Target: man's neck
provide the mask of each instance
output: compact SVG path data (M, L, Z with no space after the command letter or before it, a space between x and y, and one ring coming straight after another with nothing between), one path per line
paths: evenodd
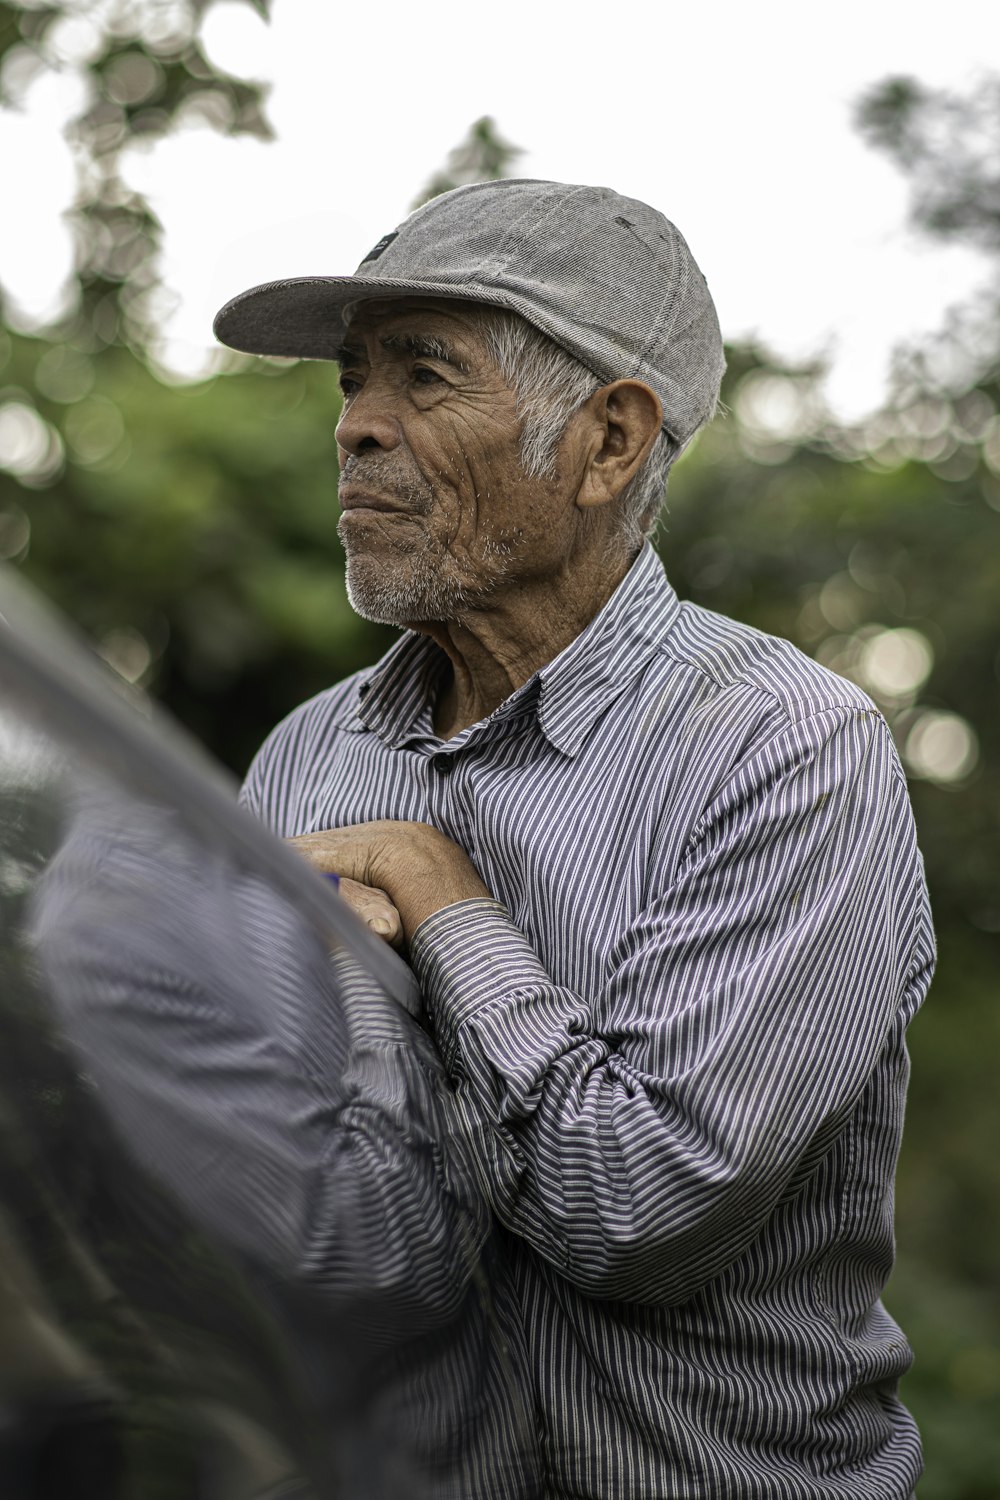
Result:
M508 589L451 621L416 624L413 628L433 638L450 659L452 669L440 692L434 711L434 731L444 740L488 716L577 637L606 604L626 574L633 559L624 557L617 566L608 566L583 578L578 571Z

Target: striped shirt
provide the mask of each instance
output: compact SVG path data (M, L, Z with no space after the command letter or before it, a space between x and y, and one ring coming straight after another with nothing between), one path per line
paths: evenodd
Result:
M381 818L427 821L467 851L495 899L457 903L426 919L410 945L430 1024L458 1097L517 1300L546 1496L663 1500L906 1500L921 1471L919 1435L896 1393L911 1350L878 1298L893 1263L892 1188L908 1070L904 1033L929 984L934 952L925 885L904 780L886 724L863 693L778 640L678 600L648 544L617 591L581 635L491 715L442 743L431 715L446 659L427 638L407 633L372 672L358 674L299 708L266 741L243 789L246 804L283 836Z

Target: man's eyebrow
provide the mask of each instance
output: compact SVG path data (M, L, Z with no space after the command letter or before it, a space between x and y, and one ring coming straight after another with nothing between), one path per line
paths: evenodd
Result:
M451 365L460 370L466 370L467 366L457 353L452 345L437 336L420 334L389 334L379 340L382 347L390 351L407 353L416 358L429 358L439 362Z
M463 372L468 372L468 366L450 343L436 336L412 333L408 334L389 334L378 340L382 347L391 352L401 352L416 358L427 358L450 365ZM345 342L335 351L334 358L340 366L364 362L367 356L363 348L357 345Z

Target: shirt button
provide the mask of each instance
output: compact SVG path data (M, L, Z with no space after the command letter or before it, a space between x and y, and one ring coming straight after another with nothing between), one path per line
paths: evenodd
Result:
M443 775L448 774L453 770L455 756L443 753L438 753L433 756L431 760L432 767L438 772Z

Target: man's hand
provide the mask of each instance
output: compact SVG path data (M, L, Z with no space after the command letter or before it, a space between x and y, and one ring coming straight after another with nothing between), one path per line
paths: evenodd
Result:
M306 834L287 840L316 870L341 876L341 893L376 931L369 914L401 923L403 937L408 941L423 920L441 908L468 899L491 896L465 852L446 835L426 824L385 820ZM380 932L396 944L401 939Z
M402 923L398 912L385 891L348 878L341 878L338 887L339 894L375 935L383 938L395 948L401 947L404 939ZM294 845L299 841L294 839L289 841Z

